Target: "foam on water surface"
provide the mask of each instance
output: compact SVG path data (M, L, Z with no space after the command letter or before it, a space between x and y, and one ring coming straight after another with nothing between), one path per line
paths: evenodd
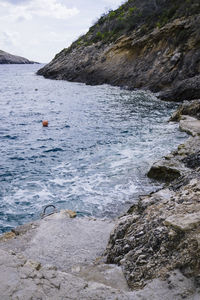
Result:
M0 102L1 106L0 115L0 145L1 149L0 166L0 233L13 227L38 218L44 206L52 203L59 209L63 208L81 211L88 215L112 217L126 210L137 199L138 195L150 192L158 188L158 184L149 180L146 175L151 164L160 157L168 153L184 140L187 134L179 132L177 124L166 122L177 104L162 102L150 93L142 91L129 91L107 85L99 86L87 86L83 84L49 80L34 74L40 66L36 65L0 65ZM41 120L49 120L49 127L43 128Z

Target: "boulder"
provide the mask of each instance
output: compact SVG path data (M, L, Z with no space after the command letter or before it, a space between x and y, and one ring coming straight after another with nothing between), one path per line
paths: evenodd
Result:
M194 118L200 119L200 99L196 100L190 101L184 101L173 114L171 118L170 117L170 121L180 121L182 116L182 115L186 115L196 117Z
M170 182L176 179L181 176L182 172L181 171L183 167L178 163L175 160L174 162L163 159L153 164L147 174L148 177L162 182Z
M200 224L200 212L195 213L180 215L174 214L176 215L172 215L166 219L164 223L166 226L170 226L176 230L177 229L183 231L189 231L198 228Z
M180 119L179 126L180 130L186 132L191 135L193 136L198 135L200 135L200 120L198 120L195 118L190 116L186 116L185 115L181 116L181 121Z

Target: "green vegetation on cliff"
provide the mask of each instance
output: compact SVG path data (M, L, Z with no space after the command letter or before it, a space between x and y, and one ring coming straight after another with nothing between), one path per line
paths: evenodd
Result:
M156 27L160 28L170 22L178 18L191 16L200 13L200 4L199 0L128 0L117 9L115 10L111 10L101 16L99 20L89 29L88 33L82 36L71 45L68 49L63 50L69 52L74 48L78 46L87 46L100 41L107 44L114 42L122 35L128 35L132 32L137 33L138 37L146 34Z
M164 100L177 101L197 99L200 98L200 0L129 0L120 6L117 10L111 11L105 14L90 28L88 32L77 40L68 48L61 51L55 57L48 65L38 71L38 74L48 78L82 82L92 85L108 83L107 84L124 87L131 89L147 89L153 92L159 93L159 97Z

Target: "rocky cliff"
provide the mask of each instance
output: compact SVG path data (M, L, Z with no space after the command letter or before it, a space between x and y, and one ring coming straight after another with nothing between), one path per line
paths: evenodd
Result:
M34 62L22 57L13 55L8 53L1 50L0 51L0 64L33 64Z
M148 89L154 92L158 92L161 98L166 100L181 101L185 99L191 100L200 97L200 4L198 0L175 1L157 0L143 0L139 1L135 0L129 0L115 11L111 11L101 17L95 25L91 27L87 34L81 37L68 48L63 50L47 65L37 73L53 79L62 79L72 81L83 82L93 85L106 83L133 89L137 88Z

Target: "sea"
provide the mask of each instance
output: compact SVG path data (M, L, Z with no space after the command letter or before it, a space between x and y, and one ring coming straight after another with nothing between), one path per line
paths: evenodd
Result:
M125 212L130 206L138 201L138 197L156 190L161 187L160 183L149 179L146 175L151 165L157 160L173 150L186 139L186 134L179 131L177 123L167 122L178 104L171 102L162 102L152 93L140 90L132 91L107 85L91 86L79 83L46 79L35 74L42 65L0 65L0 147L1 151L0 160L0 234L15 227L39 218L46 205L53 204L57 210L68 209L78 212L78 216L92 216L98 218L113 218ZM48 120L49 127L42 127L42 120Z

